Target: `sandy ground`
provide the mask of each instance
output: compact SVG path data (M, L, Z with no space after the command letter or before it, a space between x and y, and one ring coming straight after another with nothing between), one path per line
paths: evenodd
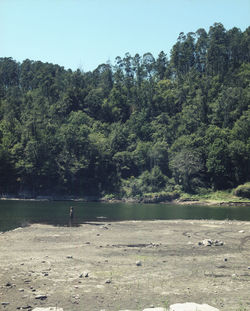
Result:
M30 310L35 307L42 306L46 307L53 306L63 307L64 311L120 310L124 309L141 310L146 307L157 306L165 307L171 304L185 302L206 303L225 311L250 310L250 222L228 221L180 221L138 221L103 223L87 223L77 227L56 227L45 225L35 225L0 234L0 310L10 311L17 310ZM224 242L223 246L204 246L197 243L207 238Z

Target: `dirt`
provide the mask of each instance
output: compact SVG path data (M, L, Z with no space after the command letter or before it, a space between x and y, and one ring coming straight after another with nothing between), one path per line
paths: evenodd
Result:
M104 223L86 223L78 227L56 227L37 224L0 234L0 310L10 311L17 310L31 310L35 307L43 307L56 306L61 307L66 311L125 310L123 309L138 310L152 306L166 307L175 303L187 302L206 303L221 310L250 310L250 222L230 221L196 221L181 220L177 221L136 221ZM218 240L224 244L207 246L198 244L205 239Z

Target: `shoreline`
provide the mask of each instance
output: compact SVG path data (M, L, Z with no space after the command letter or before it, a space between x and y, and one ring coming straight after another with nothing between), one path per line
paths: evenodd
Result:
M221 206L250 206L250 201L236 201L232 200L228 201L222 200L202 200L196 199L198 200L186 199L177 199L170 201L162 201L158 202L150 201L145 201L137 199L130 198L122 199L109 199L93 197L82 198L60 197L41 197L31 198L9 197L0 197L0 201L32 201L37 202L48 201L55 201L84 202L88 203L89 202L109 203L111 204L115 203L138 204L161 204L184 205L200 205L220 207Z

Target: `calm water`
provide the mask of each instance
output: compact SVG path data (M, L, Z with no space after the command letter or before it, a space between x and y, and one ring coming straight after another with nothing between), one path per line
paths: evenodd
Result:
M39 223L65 226L69 225L69 207L74 206L74 225L80 224L89 221L96 221L100 220L111 221L133 220L180 219L216 219L221 220L225 219L250 221L250 206L246 207L228 207L188 206L182 206L167 204L139 204L117 203L101 203L69 202L65 201L57 202L14 201L0 201L0 231L4 231L34 223Z

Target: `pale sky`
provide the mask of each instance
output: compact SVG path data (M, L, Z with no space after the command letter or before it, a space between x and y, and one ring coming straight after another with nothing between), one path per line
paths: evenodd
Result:
M244 31L250 24L250 0L106 0L0 0L0 57L10 57L21 62L26 59L39 60L56 64L75 70L79 68L85 71L93 70L100 64L109 61L114 62L116 56L124 56L127 51L133 56L137 53L141 55L149 51L156 57L163 49L168 55L180 32L194 32L200 28L204 28L208 31L215 22L221 22L227 30L233 27L237 27Z

